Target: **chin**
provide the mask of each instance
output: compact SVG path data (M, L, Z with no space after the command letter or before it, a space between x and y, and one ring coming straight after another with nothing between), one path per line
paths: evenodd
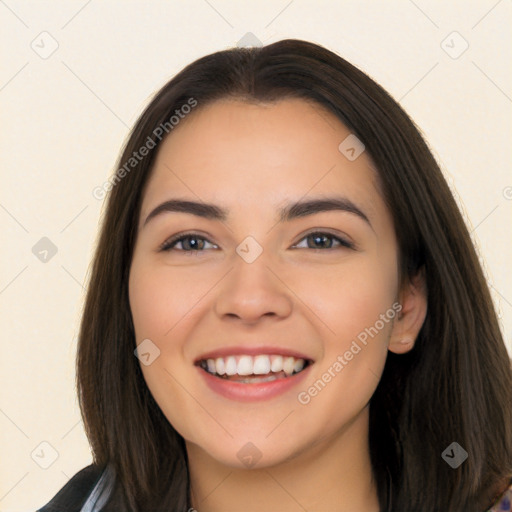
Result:
M260 433L258 436L252 437L246 434L243 438L236 437L227 441L210 446L205 443L191 443L187 442L187 449L192 449L201 451L204 457L210 458L217 463L230 468L237 469L259 469L268 468L285 463L289 461L297 456L295 439L295 447L287 447L283 445L283 439L278 438L272 442L265 440L265 436Z

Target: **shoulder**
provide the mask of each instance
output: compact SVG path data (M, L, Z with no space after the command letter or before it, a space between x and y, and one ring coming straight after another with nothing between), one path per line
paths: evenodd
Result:
M492 507L486 512L512 512L512 481L511 481L508 488L498 497L494 500Z
M36 511L38 512L79 512L88 497L100 479L104 471L104 468L91 464L81 470L72 477L46 505Z

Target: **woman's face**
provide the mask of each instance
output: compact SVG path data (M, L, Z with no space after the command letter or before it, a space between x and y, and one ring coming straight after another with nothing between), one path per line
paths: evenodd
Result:
M252 104L226 99L200 108L179 124L162 144L144 195L129 282L130 302L143 374L151 393L169 421L187 442L188 448L232 467L268 466L288 460L310 450L313 444L333 442L354 424L365 435L368 422L368 403L381 377L398 306L397 246L391 217L380 194L369 156L340 120L316 105L299 99L286 99L273 104ZM187 202L158 208L167 201ZM184 240L172 242L171 237L186 234Z

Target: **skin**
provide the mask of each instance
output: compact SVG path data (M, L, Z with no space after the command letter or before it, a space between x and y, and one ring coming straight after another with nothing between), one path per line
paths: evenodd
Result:
M398 251L392 218L384 203L370 156L365 152L351 162L337 148L350 132L338 119L318 105L298 99L287 99L271 104L251 104L236 100L222 100L198 109L178 125L162 145L143 196L138 232L130 274L129 295L137 343L149 337L161 352L150 366L141 365L147 385L166 417L185 440L188 454L193 506L201 512L278 510L286 511L379 511L377 493L370 462L368 443L369 401L381 377L388 350L399 354L410 350L426 316L426 289L421 275L401 286L397 263ZM261 402L246 403L221 397L208 388L193 361L205 352L227 346L254 346L261 344L297 349L315 361L306 380L286 393ZM304 405L296 397L319 379L365 328L372 326L398 300L403 311L380 330L317 395ZM290 202L333 195L346 196L367 215L369 223L349 211L326 211L280 223L277 210ZM186 213L165 212L143 225L148 213L171 197L213 203L230 211L226 221L205 219ZM208 242L201 251L184 251L181 243L168 252L158 248L173 235L193 229ZM250 234L264 250L250 265L234 250ZM349 239L356 248L339 247L335 239L327 238L327 249L305 238L312 230ZM250 441L261 454L261 459L249 470L236 455Z

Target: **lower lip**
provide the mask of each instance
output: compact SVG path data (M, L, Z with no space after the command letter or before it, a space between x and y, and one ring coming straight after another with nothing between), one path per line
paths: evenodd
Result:
M214 376L200 367L196 367L210 388L216 393L228 399L245 402L267 400L273 398L286 392L303 381L309 372L310 364L307 368L296 374L289 377L279 378L273 381L257 383L253 384L236 382Z

